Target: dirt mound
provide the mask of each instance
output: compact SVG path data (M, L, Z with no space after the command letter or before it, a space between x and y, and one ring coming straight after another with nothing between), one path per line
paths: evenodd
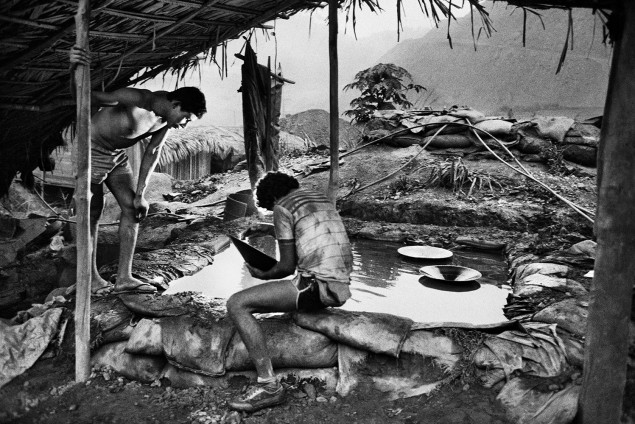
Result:
M329 112L319 109L313 109L284 117L280 119L280 128L281 130L309 140L317 145L329 145L330 124L329 119ZM362 135L360 129L345 120L339 119L340 146L344 148L350 148L356 145L359 141Z

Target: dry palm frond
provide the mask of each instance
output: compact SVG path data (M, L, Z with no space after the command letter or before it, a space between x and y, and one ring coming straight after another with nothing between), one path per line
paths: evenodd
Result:
M487 173L477 172L470 171L460 158L453 158L433 168L428 179L423 185L427 187L442 187L450 189L455 193L469 197L476 191L481 191L484 189L494 192L495 188L502 189L502 184L493 177Z

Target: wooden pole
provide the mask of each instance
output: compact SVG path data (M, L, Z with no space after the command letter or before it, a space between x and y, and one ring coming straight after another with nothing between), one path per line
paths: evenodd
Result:
M90 129L91 93L90 66L77 65L74 76L76 89L77 103L76 125L77 140L75 144L77 149L77 167L76 186L74 196L76 205L77 237L76 243L77 253L77 273L75 319L76 367L76 382L84 382L90 377L90 305L91 283L91 264L92 244L90 238L90 154L90 142L91 138ZM76 17L76 44L83 49L89 50L89 44L90 0L79 0Z
M329 43L330 95L330 176L327 196L331 202L335 205L339 186L339 116L338 93L338 53L337 49L338 25L338 18L337 14L338 8L338 0L329 0Z
M598 246L591 291L585 350L583 387L579 401L579 417L584 424L611 424L620 422L627 367L629 326L635 270L635 173L635 123L632 118L635 113L635 85L632 78L635 73L635 1L615 2L622 5L623 10L615 10L613 14L623 19L623 32L616 37L600 141L598 176L598 202L596 228Z

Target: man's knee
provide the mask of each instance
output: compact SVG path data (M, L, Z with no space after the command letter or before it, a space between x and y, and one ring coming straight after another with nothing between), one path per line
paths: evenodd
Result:
M227 311L230 316L234 315L238 312L244 309L244 307L243 302L239 293L234 293L236 294L231 295L227 301L226 304Z

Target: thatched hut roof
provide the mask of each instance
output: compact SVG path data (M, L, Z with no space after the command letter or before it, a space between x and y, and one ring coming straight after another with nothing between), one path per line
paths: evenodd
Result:
M224 158L234 151L236 153L242 152L244 155L244 141L243 136L240 131L210 125L210 126L188 128L178 131L173 131L164 144L159 162L159 166L165 166L171 163L181 161L186 159L192 155L203 152L210 153L217 157Z
M226 62L225 43L276 18L287 18L299 11L327 6L324 0L93 0L90 25L90 49L93 54L91 80L93 89L112 90L148 80L164 72L171 72L181 75L202 60L216 61L222 69ZM63 139L58 135L75 117L75 107L70 92L70 75L68 67L68 51L75 42L75 17L78 0L8 0L0 2L0 147L0 195L5 194L16 172L29 172ZM437 22L452 13L451 0L417 0L422 11ZM527 7L534 3L540 6L549 3L573 6L600 7L611 0L512 0ZM337 0L355 22L355 12L362 6L380 11L380 0ZM487 14L477 0L467 0L481 15L484 23L488 26ZM382 2L393 7L395 2ZM398 9L402 0L397 0Z

